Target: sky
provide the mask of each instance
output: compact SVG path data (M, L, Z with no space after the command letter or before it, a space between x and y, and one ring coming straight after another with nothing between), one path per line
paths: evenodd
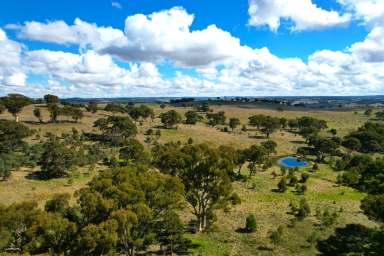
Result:
M368 95L384 94L384 0L174 0L71 0L61 1L39 0L0 1L0 95L20 93L36 98L49 93L64 97L213 96L267 96Z

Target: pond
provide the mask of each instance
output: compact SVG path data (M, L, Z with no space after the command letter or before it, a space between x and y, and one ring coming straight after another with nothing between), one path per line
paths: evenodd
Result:
M287 157L280 158L278 161L278 164L284 167L290 168L299 167L304 167L309 165L309 163L303 160L301 160L295 157L291 156L287 156Z

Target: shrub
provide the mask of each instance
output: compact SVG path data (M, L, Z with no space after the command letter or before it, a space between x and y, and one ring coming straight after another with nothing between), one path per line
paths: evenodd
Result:
M256 231L257 227L256 216L255 218L254 214L251 214L246 217L245 231L249 232L250 233Z
M301 178L300 182L303 183L304 183L308 180L309 176L307 173L303 173L301 174Z
M282 193L286 191L287 187L287 183L286 178L285 176L281 178L278 184L278 191Z
M283 226L280 225L277 230L273 231L270 236L270 238L272 242L272 243L276 244L280 243L283 239L282 240L284 230Z
M237 193L233 193L230 198L230 200L233 206L234 205L241 204L241 199L239 195Z
M301 220L308 216L310 213L310 209L309 205L304 197L300 201L299 206L296 210L295 213L295 217L296 215L297 219Z

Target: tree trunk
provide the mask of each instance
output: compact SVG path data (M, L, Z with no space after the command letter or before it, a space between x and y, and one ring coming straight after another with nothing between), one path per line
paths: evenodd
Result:
M19 122L19 116L16 114L14 114L15 122Z

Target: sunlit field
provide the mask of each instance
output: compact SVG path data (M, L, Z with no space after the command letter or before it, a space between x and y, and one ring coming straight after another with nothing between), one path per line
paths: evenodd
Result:
M309 167L301 168L298 172L308 172L310 177L307 183L308 189L304 196L296 193L292 187L285 193L274 192L280 177L273 176L281 170L276 164L267 170L258 172L246 181L237 181L233 183L234 191L241 197L241 204L231 206L217 212L217 220L209 231L199 234L187 234L194 244L192 251L193 255L316 255L316 247L307 240L315 231L318 238L327 238L337 226L343 226L349 223L358 223L371 227L378 226L364 215L360 209L360 202L366 195L348 187L341 186L336 183L337 174L328 164L320 164L317 173L310 173L312 162ZM18 202L36 200L41 208L54 193L71 193L85 186L101 170L106 169L101 164L91 170L87 167L78 168L70 178L62 178L47 180L38 180L31 178L31 173L39 171L38 167L33 169L23 168L13 172L9 179L0 183L0 203L6 205ZM334 111L293 109L281 111L254 106L221 105L212 107L214 112L224 111L227 118L238 117L242 124L247 125L249 116L259 114L292 119L304 116L309 116L327 121L329 128L335 128L341 137L361 126L368 118L360 111ZM194 125L180 124L174 129L162 129L158 142L163 143L174 141L185 143L191 138L195 144L206 143L213 146L231 145L237 148L244 148L266 141L265 136L251 127L246 131L241 131L241 125L232 132L222 132L219 127L213 128L203 123ZM35 107L41 108L43 119L48 122L49 114L44 105L27 106L20 115L21 122L36 130L36 134L28 139L31 144L35 143L48 132L58 135L71 132L73 128L86 132L97 132L92 123L99 118L111 115L111 112L99 111L95 114L86 111L84 117L78 124L60 117L58 123L38 123L32 112ZM298 147L304 143L303 137L280 128L269 137L277 143L277 153L272 156L275 160L280 156L295 154ZM150 127L161 127L159 114L174 108L181 115L192 108L172 107L168 105L165 109L161 109L158 104L149 104L154 108L156 119L137 122L139 131L137 138L149 149L145 133ZM289 214L291 203L298 203L301 197L306 197L311 209L310 216L302 221L295 221L293 216ZM316 209L326 209L337 213L337 222L332 226L319 229L319 220L316 216ZM257 231L253 233L239 232L245 223L245 217L252 212L257 218ZM270 234L281 225L283 231L282 240L277 244L271 243ZM188 207L181 214L183 220L186 224L193 218ZM243 175L248 176L248 170L245 165L242 170ZM13 119L9 114L2 114L0 118ZM75 202L74 196L70 201Z

